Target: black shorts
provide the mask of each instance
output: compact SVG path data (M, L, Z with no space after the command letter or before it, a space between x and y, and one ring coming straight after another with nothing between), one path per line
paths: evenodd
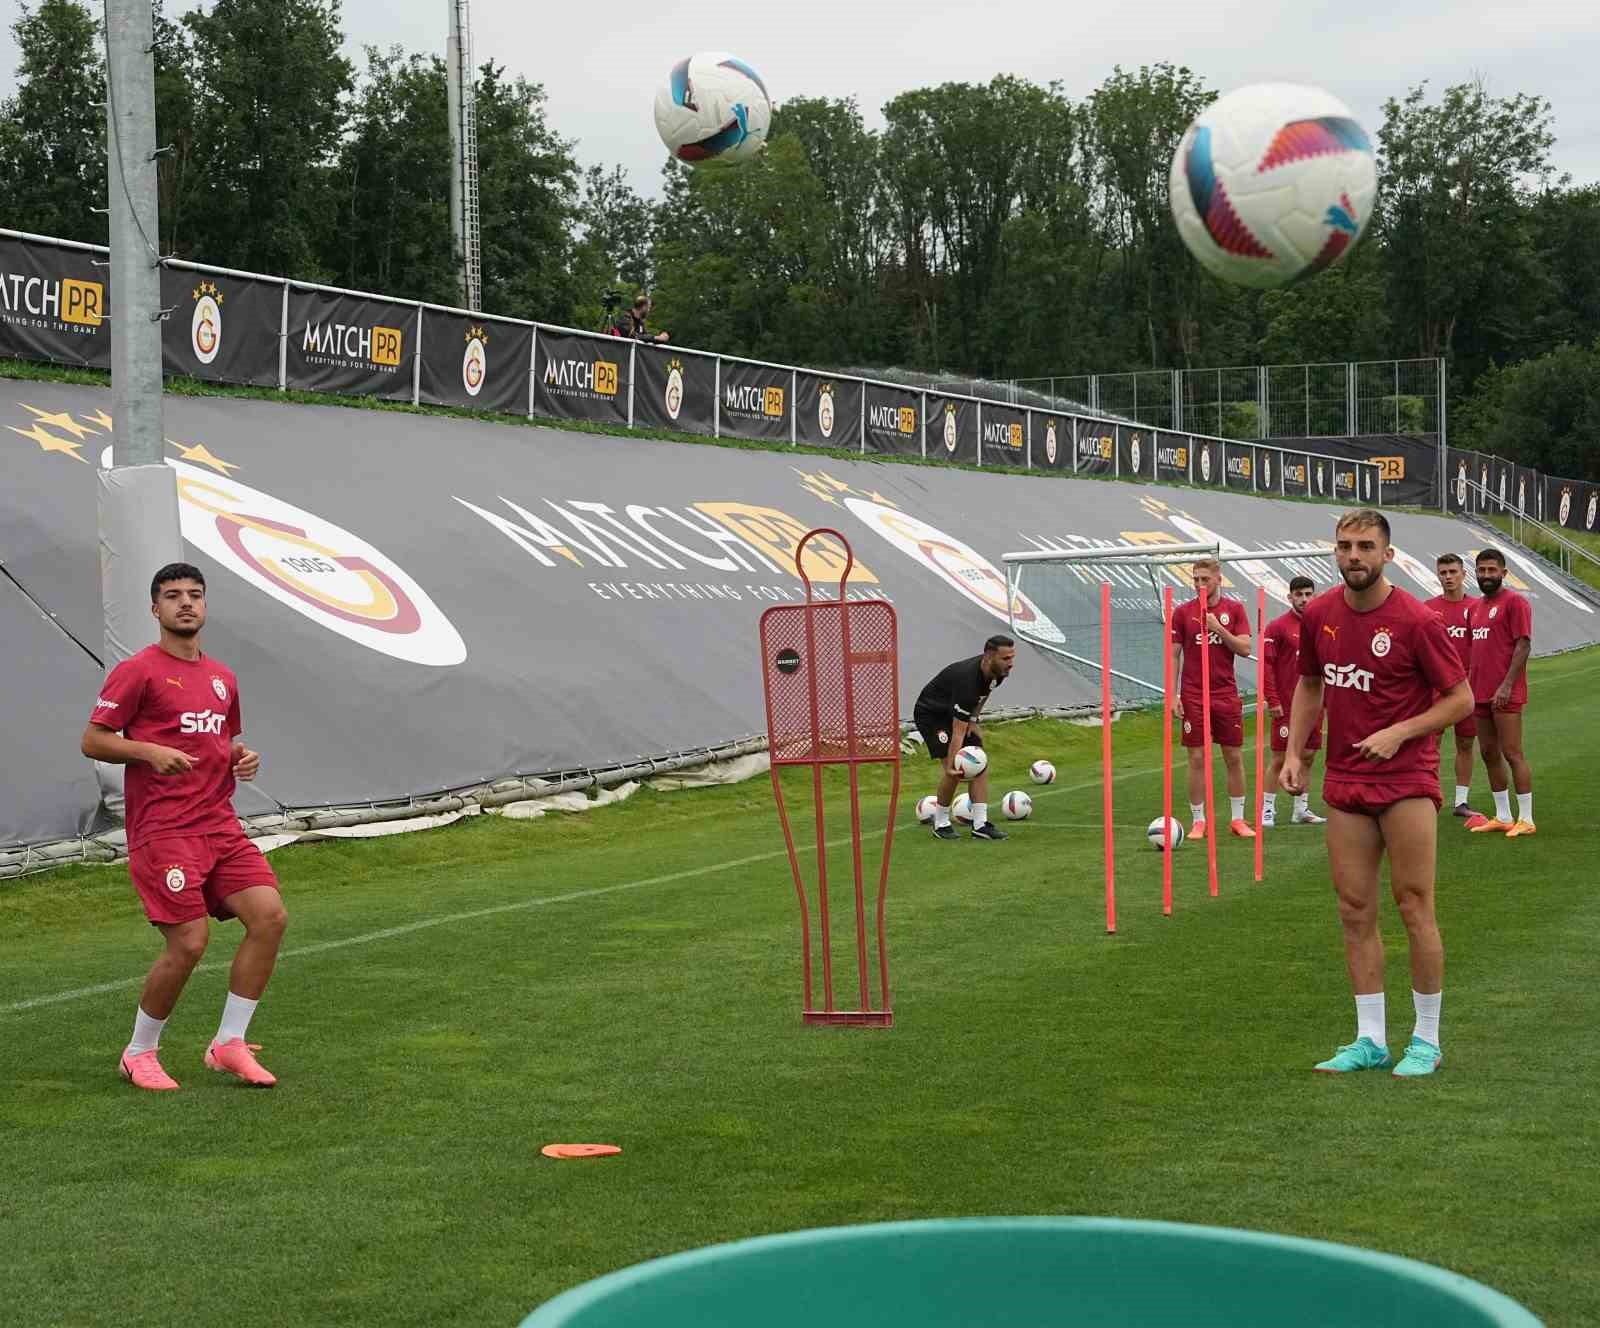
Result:
M949 749L950 733L954 722L952 716L931 716L924 713L916 713L913 722L923 738L930 757L941 762L945 760ZM983 744L981 735L973 735L969 730L965 745L982 748Z

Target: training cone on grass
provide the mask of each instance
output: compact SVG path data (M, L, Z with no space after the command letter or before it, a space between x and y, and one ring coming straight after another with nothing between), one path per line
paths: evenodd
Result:
M544 1156L556 1159L570 1159L603 1157L617 1155L622 1151L619 1146L602 1143L558 1143L545 1145L540 1151Z

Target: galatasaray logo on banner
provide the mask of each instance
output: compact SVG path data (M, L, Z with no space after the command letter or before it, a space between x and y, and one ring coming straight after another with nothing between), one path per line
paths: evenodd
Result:
M215 359L222 345L222 319L221 304L224 297L213 282L202 281L193 291L194 307L191 323L191 347L197 360L202 364L210 365Z
M1600 493L1591 493L1587 506L1586 517L1586 529L1591 530L1595 528L1597 516L1597 508L1600 508Z
M488 336L482 328L470 325L464 335L466 343L462 364L462 380L465 391L472 397L478 396L487 379L487 348Z
M1055 464L1057 457L1057 422L1052 419L1046 422L1045 433L1045 449L1047 459L1051 465Z
M819 388L817 415L819 431L824 439L831 438L835 422L834 399L834 386L830 383L823 383Z
M397 659L430 666L452 666L464 661L468 652L459 633L418 584L379 550L334 524L242 484L170 458L166 463L176 471L181 526L184 539L277 601L348 640ZM106 448L101 465L111 466L111 448Z
M1005 623L1013 620L1019 633L1063 645L1066 639L1061 630L1026 597L1018 592L1011 604L1011 615L1007 611L1007 578L982 555L958 539L909 514L864 499L846 497L841 501L864 523L891 544L925 566L971 601Z
M685 388L682 362L676 358L669 362L663 396L663 406L669 418L674 421L678 420L683 405Z
M952 403L945 403L944 410L943 439L947 452L954 453L958 444L957 407Z
M1136 475L1140 474L1141 452L1141 435L1136 432L1131 435L1130 444L1130 459L1132 473Z
M1468 487L1467 465L1464 460L1459 463L1456 484L1457 505L1464 509L1468 506Z
M1571 511L1571 505L1572 491L1570 486L1565 486L1561 491L1558 510L1558 524L1565 527L1568 523Z

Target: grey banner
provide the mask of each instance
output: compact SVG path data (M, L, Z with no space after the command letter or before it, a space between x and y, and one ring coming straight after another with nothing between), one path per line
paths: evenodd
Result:
M401 304L290 286L285 382L291 388L376 396L387 399L410 401L413 393L413 360L416 354L416 307Z
M979 461L976 403L968 399L942 397L929 393L926 397L926 422L927 456L941 460L971 464Z
M796 376L795 404L796 441L801 444L860 451L862 443L862 415L863 385L857 380L831 378L801 371Z
M865 386L865 438L866 450L880 453L922 455L923 395L915 389L893 387L868 382ZM933 455L934 441L930 435L928 455Z
M1072 471L1074 459L1074 421L1072 417L1035 410L1030 413L1030 461L1032 469Z
M1162 431L1153 435L1156 473L1157 481L1188 482L1189 470L1192 441L1188 435Z
M106 252L70 249L0 236L0 356L104 368L110 365L109 279Z
M528 413L533 332L532 326L430 308L423 310L418 388L422 402L517 414Z
M1075 473L1083 475L1099 475L1108 476L1115 473L1119 427L1114 424L1089 419L1077 418L1073 420L1075 437Z
M627 424L630 383L632 342L608 336L556 333L540 328L536 340L534 414L554 418L621 424Z
M720 371L720 431L722 435L756 439L789 441L791 434L789 411L792 376L790 371L723 358Z
M709 356L687 354L659 346L640 344L635 354L634 420L639 427L655 427L711 435L715 428L716 360Z
M214 381L273 387L278 386L283 284L250 278L200 273L166 266L161 273L162 304L171 311L162 326L163 372Z
M1007 466L1021 469L1026 467L1028 453L1027 410L985 402L981 404L980 446L983 465Z
M906 466L760 450L722 449L419 414L332 411L267 401L171 396L165 404L186 549L210 582L205 648L239 672L247 738L263 755L261 787L289 805L352 804L424 794L501 776L577 768L705 745L764 730L756 626L761 610L802 594L791 553L806 529L827 524L847 533L861 569L851 593L888 597L900 612L903 714L928 676L1006 625L1001 554L1046 543L1146 538L1156 528L1178 540L1225 538L1250 549L1330 534L1335 511L1251 495ZM0 779L0 822L10 836L69 831L92 809L93 786L76 744L99 678L87 654L77 670L61 628L97 640L101 625L94 472L108 443L109 390L33 382L7 387L0 424L37 432L17 442L0 497L0 551L61 627L36 619L42 636L0 620L5 733L37 767ZM1526 555L1510 549L1513 573L1533 594L1541 652L1600 640L1600 617ZM1007 704L1092 704L1094 684L1029 647L1000 697ZM1395 515L1395 544L1429 566L1432 550L1474 542L1471 530L1439 516ZM1067 640L1088 647L1093 612L1058 625ZM1419 595L1434 593L1408 560L1397 562L1396 581Z

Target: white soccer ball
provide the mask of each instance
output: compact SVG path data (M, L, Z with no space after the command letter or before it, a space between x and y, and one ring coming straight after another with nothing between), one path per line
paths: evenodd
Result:
M972 779L982 774L987 769L988 759L986 753L980 746L965 746L958 751L953 762L957 773L962 779Z
M1056 770L1053 764L1047 760L1041 760L1034 761L1030 767L1030 776L1035 783L1042 784L1048 784L1053 783L1056 777Z
M1228 282L1251 287L1278 287L1330 267L1349 254L1371 217L1378 191L1375 158L1368 134L1339 99L1319 88L1290 84L1260 84L1239 89L1213 103L1186 129L1169 171L1169 201L1180 236L1192 254L1210 271Z
M1153 849L1159 851L1165 848L1167 835L1171 837L1172 846L1175 851L1185 840L1185 832L1180 822L1175 819L1158 817L1149 824L1146 833L1147 841Z
M952 805L952 817L957 821L964 823L971 823L973 819L972 801L969 795L964 793L957 796Z
M655 125L665 146L676 158L695 165L713 159L740 160L753 156L765 147L772 112L771 101L761 76L745 61L724 52L699 53L672 66L666 85L657 92L654 105Z
M918 800L915 806L915 813L918 821L925 824L931 823L934 819L934 810L937 803L937 796L930 794Z
M1024 820L1031 814L1033 804L1030 795L1023 791L1015 790L1006 793L1001 801L1001 810L1007 820Z

